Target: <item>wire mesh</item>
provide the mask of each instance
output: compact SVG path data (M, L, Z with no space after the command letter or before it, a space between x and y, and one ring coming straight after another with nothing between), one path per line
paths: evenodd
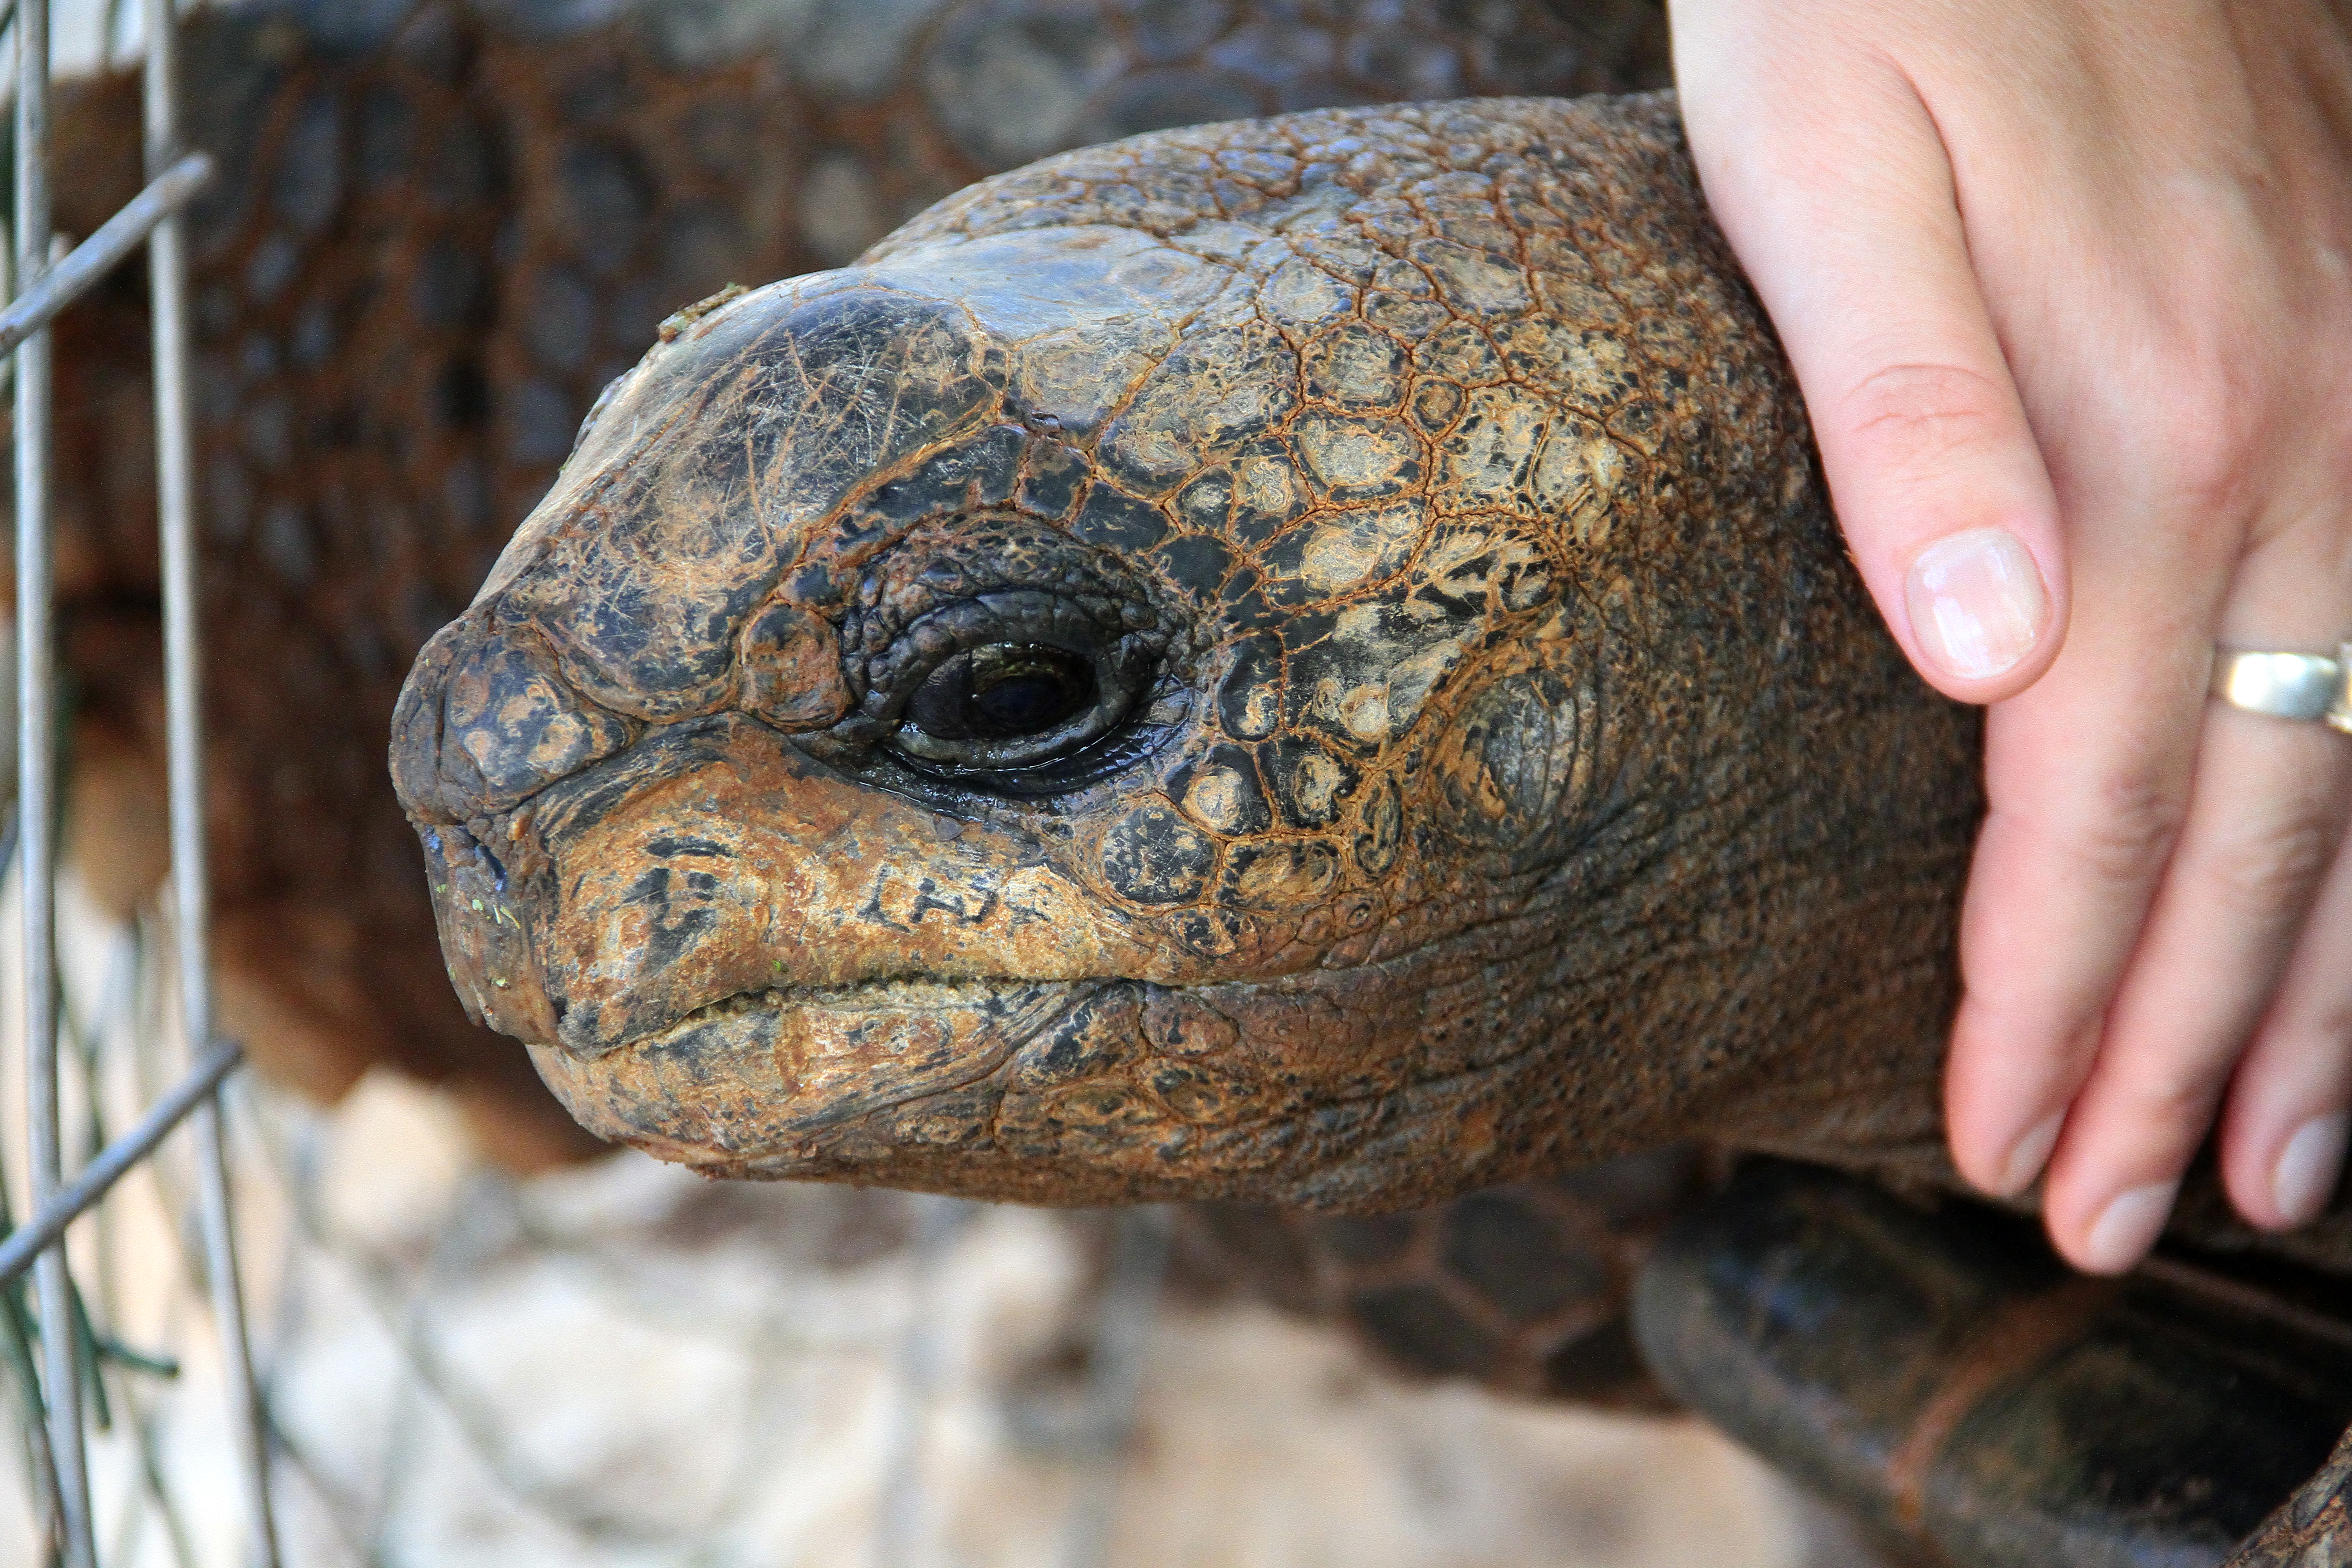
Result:
M205 873L186 367L184 266L177 215L208 172L202 159L179 163L171 0L150 0L144 8L146 192L77 248L57 258L48 187L50 49L49 0L16 0L12 19L16 52L13 306L0 323L0 347L13 335L17 757L15 819L25 1135L32 1217L17 1252L29 1252L37 1309L11 1302L17 1346L39 1345L37 1378L26 1354L14 1358L45 1514L41 1535L64 1568L98 1568L86 1416L111 1426L99 1338L69 1268L64 1229L184 1117L192 1121L197 1147L205 1268L223 1349L256 1560L273 1568L277 1560L236 1266L220 1131L218 1084L232 1061L208 1049L193 1081L165 1097L122 1146L98 1150L79 1180L68 1186L63 1137L56 911L57 705L50 491L52 373L49 320L143 239L149 249L169 742L173 899L183 1025L188 1038L210 1047Z

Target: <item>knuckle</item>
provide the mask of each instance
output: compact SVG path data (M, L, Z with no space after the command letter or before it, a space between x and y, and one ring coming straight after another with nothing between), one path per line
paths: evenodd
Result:
M1913 478L1925 477L1958 458L1987 448L2019 434L2019 420L2013 399L2006 389L1984 374L1955 364L1907 363L1880 368L1851 390L1839 404L1837 423L1863 455Z
M2065 842L2080 869L2104 882L2126 884L2151 879L2178 839L2185 816L2185 803L2179 793L2144 777L2120 777L2108 780L2094 793L2096 809L2074 824Z
M2255 476L2257 449L2262 434L2261 400L2250 395L2221 367L2201 363L2182 367L2165 378L2169 385L2154 417L2154 437L2167 485L2180 501L2202 510L2232 506Z
M2305 1003L2281 1023L2297 1037L2310 1042L2309 1054L2313 1059L2328 1060L2352 1047L2352 989L2336 989L2324 997Z
M2137 1124L2158 1135L2168 1131L2187 1142L2194 1142L2211 1121L2238 1053L2217 1051L2168 1058L2143 1066L2130 1091L2130 1111Z
M2299 904L2310 892L2333 858L2336 839L2326 825L2309 818L2274 822L2233 836L2214 846L2207 857L2207 868L2217 898L2235 912L2273 917L2282 906Z

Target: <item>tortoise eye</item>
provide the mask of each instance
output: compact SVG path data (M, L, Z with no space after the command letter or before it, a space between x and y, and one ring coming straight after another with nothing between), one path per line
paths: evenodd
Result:
M1090 661L1066 649L1045 644L988 644L957 655L933 669L909 701L905 721L933 741L1001 741L1049 733L1094 704L1099 689Z
M1168 635L1148 622L1150 607L1136 598L1007 587L951 602L908 621L849 672L869 683L858 700L869 720L889 728L872 736L896 762L924 776L1009 797L1035 798L1067 792L1130 763L1162 733L1169 720L1151 721Z

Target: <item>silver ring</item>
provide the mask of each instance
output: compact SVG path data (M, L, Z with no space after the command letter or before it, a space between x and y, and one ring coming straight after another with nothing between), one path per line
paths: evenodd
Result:
M2345 643L2333 658L2302 653L2218 648L2210 685L2211 696L2242 710L2290 721L2324 722L2339 731L2352 734L2352 643Z

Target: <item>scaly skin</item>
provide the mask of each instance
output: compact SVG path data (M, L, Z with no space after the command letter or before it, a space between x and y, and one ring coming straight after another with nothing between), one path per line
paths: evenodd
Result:
M496 1158L527 1168L594 1148L545 1094L519 1048L467 1021L443 978L411 838L383 773L381 747L401 678L429 635L464 605L517 521L539 500L597 390L641 354L665 313L735 279L752 282L846 260L898 220L981 176L1057 148L1171 121L1438 92L1616 90L1663 79L1663 17L1654 0L1594 0L1559 16L1539 0L1479 6L1220 4L1135 10L1114 0L939 0L928 5L646 4L639 19L582 32L553 0L509 0L482 10L430 0L390 24L382 6L197 12L184 33L185 121L222 169L195 218L194 274L219 975L225 1020L270 1076L331 1100L375 1062L448 1084ZM131 267L61 324L58 502L64 642L76 683L70 828L77 860L106 902L129 911L162 875L161 724L142 273ZM117 77L68 89L58 108L59 227L82 235L138 187L137 81Z
M915 220L851 268L705 301L616 386L475 602L419 658L394 720L394 778L425 845L446 956L469 1008L527 1042L552 1088L592 1129L715 1174L846 1179L1049 1203L1226 1196L1362 1210L1409 1206L1692 1137L1948 1185L1934 1116L1958 889L1978 811L1975 719L1920 686L1885 639L1838 546L1785 365L1701 205L1665 100L1486 101L1321 113L1138 138L989 181ZM2003 1289L2055 1267L1958 1249L1895 1206L1823 1223L1807 1244L1748 1264L1742 1229L1684 1231L1641 1319L1680 1393L1839 1489L1880 1522L1985 1565L2041 1561L2052 1538L2118 1562L2213 1558L2319 1456L2305 1427L2342 1414L2326 1389L2273 1414L2230 1405L2234 1343L2198 1342L2191 1298L2137 1316ZM1325 1287L1396 1343L1425 1328L1538 1387L1553 1378L1510 1322L1476 1332L1461 1206L1411 1230L1321 1237L1375 1278ZM1089 669L1043 717L980 734L941 681L1045 647ZM2209 1501L2170 1495L2167 1456L2218 1410L2245 1424ZM2252 1245L2344 1268L2342 1212L2297 1236ZM1832 1308L1878 1330L1883 1355L1820 1343L1805 1324ZM2286 1354L2307 1322L2259 1305L2231 1332ZM2244 1247L2207 1185L2174 1238ZM1853 1399L1901 1439L1892 1449L1814 1414ZM1589 1327L1562 1384L1602 1363ZM1999 1299L2003 1317L1972 1335L1966 1304ZM2119 1457L2148 1497L2108 1493ZM1531 1205L1500 1203L1527 1250ZM1905 1268L1950 1289L1906 1295Z
M1497 101L1305 116L1163 134L1054 159L946 202L846 270L774 284L690 322L622 384L473 606L425 649L395 721L394 773L433 861L446 950L471 1008L531 1045L543 1074L589 1127L717 1173L839 1177L1050 1203L1218 1194L1354 1208L1417 1204L1692 1135L1927 1171L1936 1163L1933 1100L1957 888L1976 813L1975 720L1906 674L1843 561L1782 361L1698 199L1668 101ZM1081 772L1044 784L909 763L895 733L912 687L948 647L1058 638L1143 672Z

